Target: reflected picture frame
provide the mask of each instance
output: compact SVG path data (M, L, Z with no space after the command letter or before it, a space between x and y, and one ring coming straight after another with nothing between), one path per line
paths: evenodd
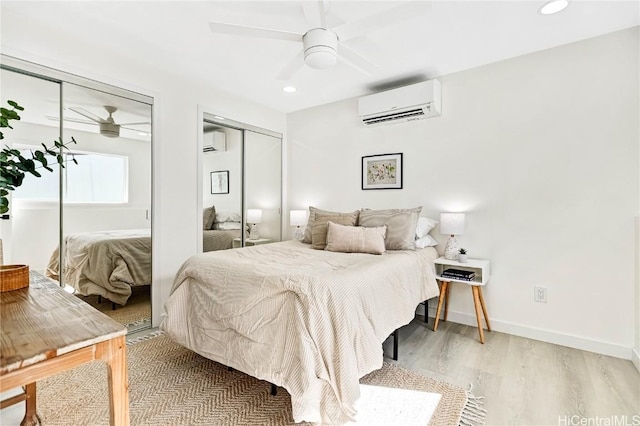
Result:
M214 171L210 173L211 187L211 194L229 194L229 170L224 170L222 171Z
M403 174L403 169L402 165L403 153L392 153L390 154L383 154L364 156L362 158L361 170L362 172L362 190L389 189L403 189L403 184L402 180Z

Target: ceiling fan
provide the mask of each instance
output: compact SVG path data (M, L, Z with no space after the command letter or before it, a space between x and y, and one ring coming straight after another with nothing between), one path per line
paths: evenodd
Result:
M124 126L145 125L150 125L150 122L116 123L112 115L117 111L117 107L106 105L102 107L108 112L108 117L106 118L99 117L99 116L80 107L71 107L68 109L87 118L100 126L100 134L107 137L114 138L119 137L121 128L136 131L140 130ZM80 120L74 120L70 118L69 119L65 118L65 120L80 122ZM93 123L82 120L82 122L92 124Z
M316 12L319 19L320 27L313 28L303 33L297 33L273 29L218 22L209 22L209 27L212 32L273 39L297 42L302 42L302 49L282 70L276 77L280 80L287 80L305 64L316 69L324 69L332 67L340 60L359 71L368 75L375 73L379 66L347 46L344 41L399 23L424 13L427 7L431 7L431 2L417 1L407 1L398 6L388 10L361 18L355 21L328 28L327 21L326 0L317 0L317 10L309 12L309 6L305 7L305 13L308 17ZM302 4L310 5L309 1Z

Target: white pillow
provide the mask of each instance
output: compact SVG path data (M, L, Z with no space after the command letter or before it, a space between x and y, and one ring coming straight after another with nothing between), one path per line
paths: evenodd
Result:
M417 222L416 229L416 239L424 238L439 222L425 217L419 217Z
M216 212L215 222L241 222L242 219L239 213L220 211L221 212Z
M432 246L436 246L439 244L438 243L434 238L427 234L427 235L423 237L416 240L415 242L416 248L423 248Z
M237 222L219 222L214 224L214 229L221 230L240 230L241 228L241 223Z

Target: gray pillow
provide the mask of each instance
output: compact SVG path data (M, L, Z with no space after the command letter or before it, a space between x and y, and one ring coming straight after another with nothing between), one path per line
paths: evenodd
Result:
M358 218L358 210L348 215L343 214L335 215L324 215L316 214L314 225L312 229L312 248L315 249L324 250L326 245L327 231L329 222L334 222L332 223L348 226L355 226Z
M348 216L354 214L356 215L356 225L357 223L357 218L359 211L357 210L353 212L347 213L327 211L316 208L309 206L309 213L308 222L304 232L302 242L312 244L312 233L316 215L339 215Z
M410 209L395 209L379 210L361 209L359 217L359 225L366 227L377 227L387 225L387 230L385 240L385 245L387 250L415 250L415 233L418 219L422 206Z
M328 221L327 239L326 250L329 251L351 253L383 254L385 250L385 241L386 226L376 227L344 226Z
M203 230L209 230L213 228L214 220L216 216L215 207L216 206L210 206L212 207L205 208L203 212Z

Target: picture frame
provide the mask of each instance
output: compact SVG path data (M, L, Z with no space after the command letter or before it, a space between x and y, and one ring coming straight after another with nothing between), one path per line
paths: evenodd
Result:
M402 161L403 157L403 153L393 153L389 154L383 154L363 156L361 165L362 179L362 190L385 189L403 189L403 183L402 181L403 173Z
M228 169L223 171L214 171L210 173L211 187L211 194L229 194L229 173Z

